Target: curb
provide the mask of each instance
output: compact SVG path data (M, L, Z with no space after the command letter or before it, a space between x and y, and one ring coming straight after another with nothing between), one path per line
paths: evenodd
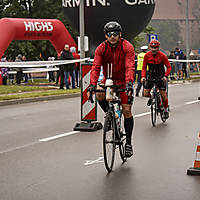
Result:
M14 100L0 101L0 106L12 105L19 104L29 103L43 101L53 100L62 99L68 98L79 97L81 96L81 93L74 93L72 94L57 95L47 96L40 97L30 98L18 99Z

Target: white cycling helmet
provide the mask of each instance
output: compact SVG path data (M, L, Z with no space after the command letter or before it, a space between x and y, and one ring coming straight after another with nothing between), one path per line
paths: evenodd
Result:
M141 47L141 50L147 50L149 48L147 47L149 46L145 45Z

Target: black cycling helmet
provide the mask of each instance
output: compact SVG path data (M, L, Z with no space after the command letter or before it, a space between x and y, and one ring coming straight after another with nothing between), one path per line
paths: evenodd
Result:
M110 22L108 22L104 27L104 33L116 31L122 32L122 28L120 24L118 22L112 21Z

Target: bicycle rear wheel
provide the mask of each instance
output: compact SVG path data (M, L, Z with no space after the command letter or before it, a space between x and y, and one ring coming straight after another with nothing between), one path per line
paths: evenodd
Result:
M163 104L160 109L160 116L162 121L165 122L166 120L165 116L164 115L164 109Z
M105 166L108 172L111 172L114 164L115 154L116 143L115 142L115 126L113 116L110 114L108 114L105 118L103 133L103 146L104 160ZM111 128L110 130L107 129L109 123Z
M152 125L155 126L156 122L157 109L156 111L157 107L157 103L155 98L152 99L151 108L151 117Z

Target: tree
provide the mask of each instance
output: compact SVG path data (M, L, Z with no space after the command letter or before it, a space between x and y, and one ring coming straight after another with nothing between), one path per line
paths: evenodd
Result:
M0 16L3 17L21 18L50 19L58 19L63 22L63 23L69 31L75 40L76 36L72 31L72 30L69 26L64 16L62 5L60 1L50 0L42 0L44 1L38 0L5 0L3 4L1 4L0 9ZM12 41L5 53L8 58L15 59L16 55L21 54L25 55L29 61L30 60L46 59L49 57L47 56L52 56L56 57L57 55L56 50L49 41L42 40L44 41ZM42 54L42 58L40 57Z
M150 34L154 34L154 30L152 26L147 26L144 30L144 31L134 38L133 42L133 46L134 46L136 52L139 52L140 51L140 47L144 45L148 45L148 35Z
M150 24L154 29L156 34L158 35L158 38L161 43L161 48L169 51L175 48L177 44L177 43L179 40L182 44L183 42L183 40L180 34L181 33L181 29L179 24L175 21L166 20L162 20L156 21L152 20Z

